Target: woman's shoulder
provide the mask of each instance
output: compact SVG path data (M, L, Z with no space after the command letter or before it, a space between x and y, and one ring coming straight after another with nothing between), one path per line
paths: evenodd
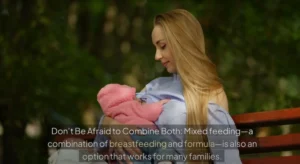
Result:
M154 79L149 82L148 85L150 84L154 85L155 84L163 84L167 82L172 81L172 77L158 77Z
M150 89L148 88L154 89L164 87L166 85L170 85L170 82L174 82L178 81L179 83L179 80L178 80L176 75L172 75L174 76L166 76L158 77L152 80L147 84L146 85L146 89Z

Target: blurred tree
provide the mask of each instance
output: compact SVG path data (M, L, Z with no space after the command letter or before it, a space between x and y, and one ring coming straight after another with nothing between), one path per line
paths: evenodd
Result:
M46 143L49 141L49 133L47 127L55 124L57 122L51 122L49 111L54 110L80 124L81 120L82 106L86 103L94 100L96 96L97 91L105 81L103 78L103 70L100 64L98 64L96 58L77 46L77 41L75 33L71 31L68 23L69 13L68 9L70 4L66 1L58 3L50 1L41 1L37 0L30 3L23 1L6 1L2 3L1 9L8 12L1 15L0 21L1 23L1 72L1 106L6 107L1 109L1 122L4 128L3 144L4 156L4 163L44 163L48 154L48 148ZM42 147L34 147L39 150L25 151L34 145L29 145L25 142L28 137L24 134L24 130L28 122L37 118L42 122L43 133L39 142L43 143ZM34 159L41 157L41 159Z
M0 93L0 120L4 128L3 142L4 146L4 163L44 163L47 156L47 142L51 139L46 128L58 123L49 118L54 111L72 120L77 124L82 124L82 114L88 104L96 104L96 94L103 85L114 82L128 84L140 89L151 80L159 76L167 75L162 66L154 61L155 50L151 40L151 31L153 27L153 18L156 14L175 8L184 8L192 12L199 20L203 26L208 54L216 64L228 95L231 114L284 108L299 106L300 93L298 61L300 60L300 13L297 8L299 2L295 0L285 1L275 0L262 2L258 1L222 1L212 0L160 1L134 0L120 1L116 0L104 1L91 0L87 1L56 1L34 0L30 2L19 0L10 1L2 0L0 4ZM37 119L41 122L43 130L42 136L37 140L33 140L27 137L23 130L27 123Z

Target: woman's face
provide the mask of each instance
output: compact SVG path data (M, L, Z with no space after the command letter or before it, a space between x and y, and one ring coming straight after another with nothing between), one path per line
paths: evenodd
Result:
M167 41L164 33L162 28L160 26L156 25L157 26L154 26L152 33L152 41L156 49L155 57L155 61L156 60L160 61L163 66L166 67L167 71L170 73L175 73L177 72L175 62L170 49L169 45L167 45Z

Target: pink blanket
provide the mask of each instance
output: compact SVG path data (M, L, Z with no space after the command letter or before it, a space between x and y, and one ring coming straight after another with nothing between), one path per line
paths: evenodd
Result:
M158 118L162 111L163 107L161 103L141 104L136 98L136 89L125 85L113 84L108 84L99 91L97 95L97 99L105 115L113 118L122 123L130 125L135 125L141 127L155 127L154 123Z

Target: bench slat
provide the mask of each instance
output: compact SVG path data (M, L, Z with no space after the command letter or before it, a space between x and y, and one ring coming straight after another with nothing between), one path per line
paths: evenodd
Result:
M300 107L298 108L292 108L279 110L269 111L251 113L241 114L236 115L232 116L232 117L238 128L251 128L267 126L290 124L300 123Z
M256 147L243 147L245 148L240 147L239 149L241 154L245 154L260 153L272 152L281 151L299 149L300 151L300 133L297 133L293 134L288 134L284 135L272 136L256 138L254 137L240 138L240 143L243 142L248 143L246 144L256 142L258 146Z
M265 164L269 163L274 164L299 164L300 158L300 156L280 156L278 157L269 157L261 158L247 159L243 159L242 162L244 164Z

